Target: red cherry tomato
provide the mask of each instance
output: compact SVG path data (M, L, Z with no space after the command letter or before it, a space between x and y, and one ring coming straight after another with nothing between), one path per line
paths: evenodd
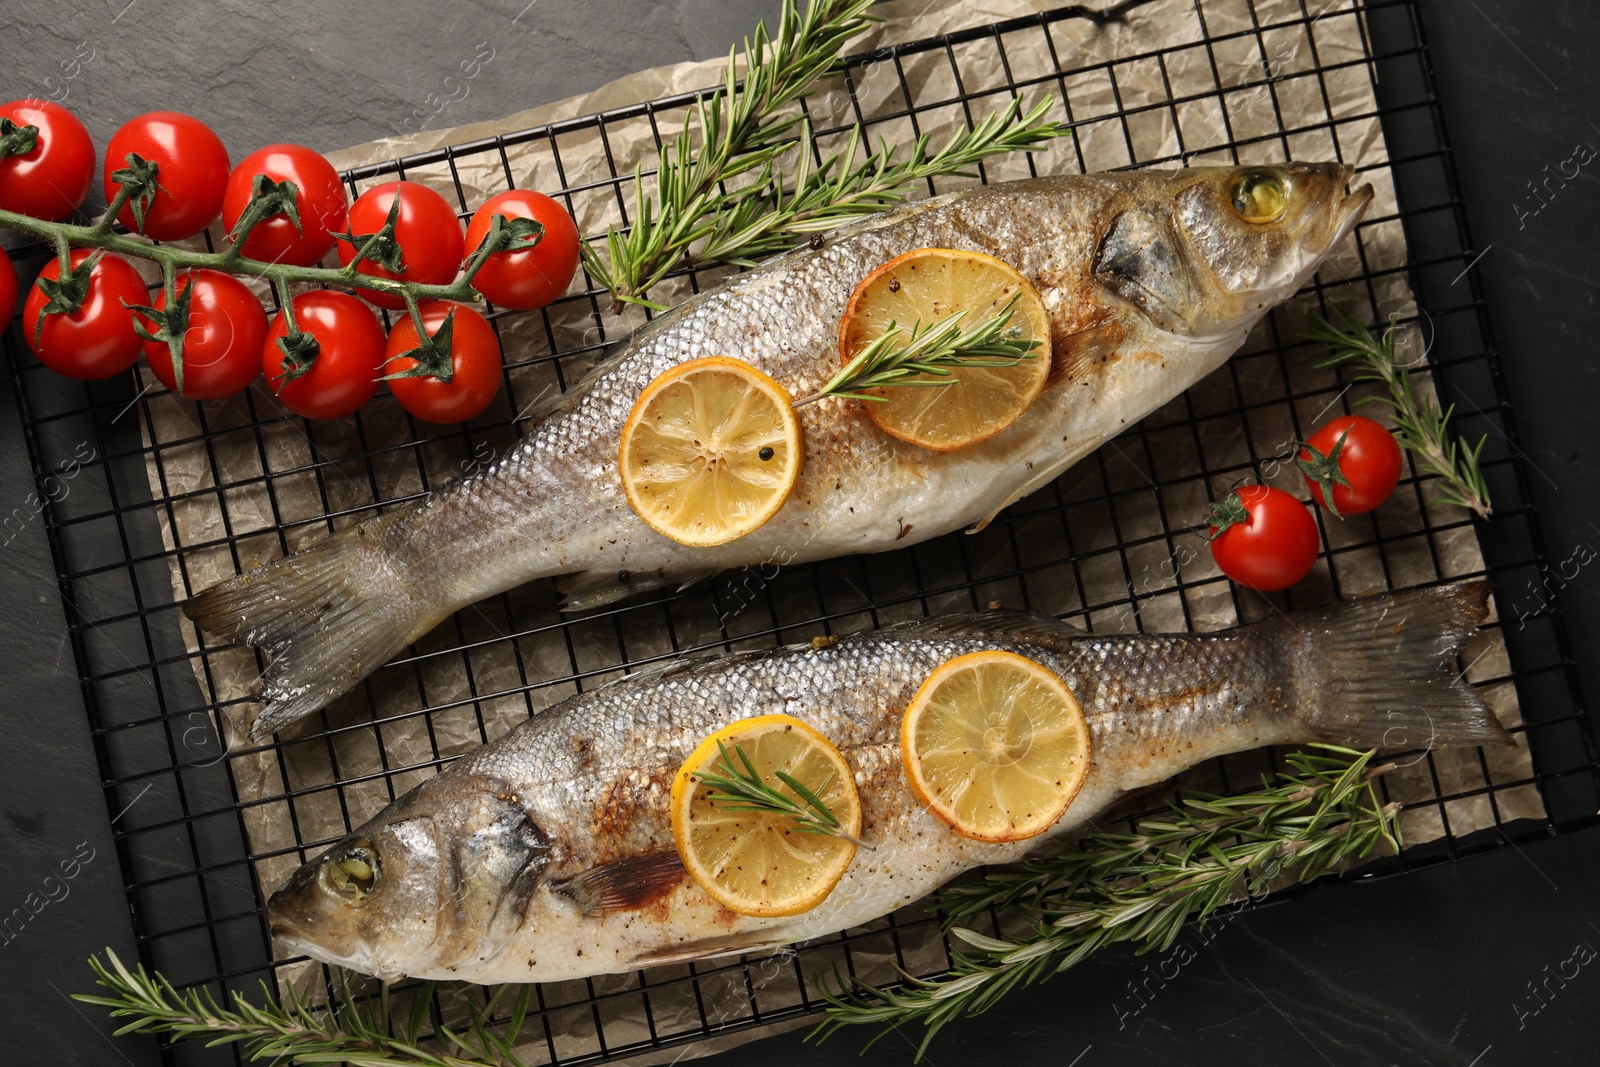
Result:
M0 105L0 117L11 119L18 127L35 126L38 130L36 145L30 151L0 159L0 208L52 221L75 213L91 185L95 161L93 143L84 126L71 112L49 101L23 100Z
M141 343L134 327L133 315L124 304L141 305L149 300L145 281L130 263L118 256L81 249L71 252L71 264L74 269L94 255L99 256L92 267L84 300L77 311L43 314L49 299L37 283L30 290L24 309L24 329L27 342L44 365L64 375L83 380L102 380L126 370L137 359ZM42 270L40 279L59 280L59 260L53 258Z
M1361 514L1374 510L1388 499L1397 485L1403 466L1401 451L1391 432L1379 423L1361 416L1344 416L1330 421L1313 434L1299 456L1300 467L1317 502L1336 514ZM1325 494L1331 488L1331 506Z
M1240 585L1263 591L1282 590L1306 577L1313 565L1318 551L1318 534L1315 522L1304 504L1281 490L1260 485L1246 485L1215 507L1210 522L1212 533L1211 552L1222 573Z
M500 388L503 364L499 340L492 326L477 311L462 305L436 301L424 303L420 309L428 335L435 338L447 317L451 317L451 360L454 368L449 383L431 375L390 379L388 385L401 406L416 417L435 424L468 421L485 410ZM402 373L418 366L418 359L403 354L418 348L418 334L409 316L402 317L392 329L386 346L386 375Z
M384 331L371 309L356 297L340 292L318 290L295 297L293 304L297 330L314 338L318 347L309 370L285 382L287 358L277 342L288 334L288 323L280 311L267 333L261 353L264 374L285 407L306 418L331 419L347 416L372 399L377 389L377 379L381 375L385 349Z
M193 277L188 326L183 339L182 354L184 376L181 396L198 401L232 396L249 386L261 369L261 349L267 328L266 313L256 296L237 278L217 271L203 270L181 274L175 279L175 291L181 293L185 284ZM144 341L144 351L151 370L169 389L177 391L169 346L164 342ZM163 292L152 306L164 311L166 304Z
M300 145L277 144L264 147L248 156L234 170L227 183L222 209L223 226L231 233L249 204L256 175L263 175L275 181L291 180L297 186L296 203L302 230L297 230L286 214L273 215L254 225L241 251L248 258L270 262L307 266L318 264L335 245L333 234L343 230L349 206L345 188L333 166L321 154Z
M459 219L444 198L426 186L410 181L388 182L363 192L351 206L348 217L349 231L357 240L338 242L339 261L346 266L354 259L363 237L381 231L397 196L401 204L394 232L405 270L395 274L364 258L358 269L360 273L424 284L447 284L455 278L462 258L463 240ZM367 290L358 290L364 298L382 308L397 309L406 306L400 297Z
M167 241L191 237L206 229L220 213L230 168L228 154L220 138L203 122L184 113L159 111L142 114L123 125L108 142L103 170L103 190L109 204L119 189L111 175L126 166L126 157L130 152L157 164L159 189L146 215L142 233L153 239ZM132 204L120 210L117 220L130 229L136 229Z
M16 308L16 299L18 295L18 282L14 267L4 249L0 247L0 332L3 332L11 320Z
M579 264L579 234L571 217L557 201L543 194L527 190L513 190L494 196L475 212L469 224L465 244L468 258L477 251L490 231L493 215L534 219L544 226L544 234L532 250L499 252L490 257L474 278L474 287L497 306L525 311L547 306L564 293Z

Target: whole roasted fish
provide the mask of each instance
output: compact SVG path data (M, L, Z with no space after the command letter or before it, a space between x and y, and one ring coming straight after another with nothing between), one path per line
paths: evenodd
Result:
M901 714L925 676L951 657L982 649L1014 650L1055 670L1078 697L1091 729L1088 779L1050 835L1072 835L1129 791L1157 783L1210 757L1267 745L1322 741L1362 747L1438 747L1507 739L1502 727L1453 668L1458 645L1484 616L1487 585L1474 582L1353 601L1210 635L1091 636L1044 617L995 612L937 618L841 639L829 648L799 647L683 661L570 697L415 788L291 877L268 904L272 932L283 948L387 978L406 975L487 983L560 980L732 953L759 951L863 924L920 898L971 866L1016 861L1044 839L993 845L958 836L922 806L906 784L900 753ZM686 874L673 844L668 801L674 774L701 740L734 720L780 711L808 721L837 745L855 772L867 844L829 896L812 911L784 918L754 918L727 911Z
M257 738L325 705L464 605L541 576L568 576L569 605L586 606L739 566L794 562L890 549L984 522L1216 368L1241 345L1254 322L1305 283L1325 254L1354 227L1373 194L1369 186L1344 195L1354 169L1328 163L1239 168L1201 168L1046 178L990 186L932 199L854 223L828 236L819 249L793 252L693 298L627 340L504 458L470 479L203 592L184 605L188 615L206 631L262 647L273 657L261 683L267 706L251 729ZM1054 348L1050 384L1015 425L986 441L954 452L933 453L883 435L852 400L831 399L801 409L807 461L794 493L777 516L752 535L714 548L687 547L651 530L629 508L617 470L619 433L638 395L653 378L681 362L711 354L752 362L798 397L817 391L838 368L838 324L854 285L889 258L921 246L983 251L1009 263L1036 284L1050 316Z

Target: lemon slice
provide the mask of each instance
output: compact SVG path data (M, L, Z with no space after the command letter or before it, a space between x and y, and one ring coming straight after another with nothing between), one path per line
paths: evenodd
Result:
M801 431L788 393L770 377L743 361L721 356L688 361L656 377L640 395L622 429L618 464L628 501L642 520L657 531L681 543L698 547L715 546L749 534L776 514L794 487L803 459Z
M1027 279L1003 261L983 253L927 248L902 254L874 270L854 289L841 325L840 358L846 364L894 323L909 333L918 322L924 327L966 309L963 329L973 327L1001 312L1013 295L1021 292L1010 321L1022 338L1040 341L1030 356L1009 367L954 367L955 383L940 387L891 386L868 391L885 399L862 404L869 418L882 430L899 439L935 450L952 450L987 439L1014 423L1044 387L1051 365L1051 333L1042 297Z
M1087 778L1091 737L1079 703L1058 676L1040 663L1014 653L992 650L966 654L945 662L924 681L903 716L901 744L903 762L910 787L920 801L958 833L977 840L999 842L1022 840L1043 833L1059 819Z
M676 847L687 871L713 898L732 911L753 916L787 916L808 910L823 902L849 866L858 846L843 837L800 831L793 816L776 812L728 810L730 802L710 799L718 791L699 776L707 772L728 776L730 768L722 762L720 740L736 770L743 771L735 745L750 759L762 781L797 799L798 795L779 782L776 772L783 771L817 794L850 837L859 838L863 813L850 766L835 746L817 730L790 715L772 714L734 722L703 740L678 771L671 793L671 823Z

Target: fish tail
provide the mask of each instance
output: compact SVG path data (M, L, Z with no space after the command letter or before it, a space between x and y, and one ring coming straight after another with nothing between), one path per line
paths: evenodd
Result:
M1488 581L1474 580L1433 588L1360 598L1287 618L1298 646L1296 671L1300 715L1306 739L1353 747L1395 749L1469 746L1486 743L1510 743L1511 737L1456 667L1456 654L1487 613Z
M290 723L323 707L398 653L434 622L400 578L384 535L403 511L337 532L323 541L206 589L183 604L184 613L200 628L216 636L260 647L272 658L260 681L259 698L268 703L251 725L251 737L260 741Z

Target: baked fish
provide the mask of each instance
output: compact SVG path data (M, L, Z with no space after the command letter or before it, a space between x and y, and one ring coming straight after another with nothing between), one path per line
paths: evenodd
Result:
M900 753L901 713L926 675L952 657L983 649L1013 650L1058 672L1083 707L1091 735L1091 763L1084 785L1049 835L1070 838L1130 791L1158 783L1210 757L1264 746L1324 742L1363 748L1437 747L1507 740L1507 734L1455 669L1457 647L1484 616L1488 585L1482 581L1362 599L1213 634L1092 636L1042 616L992 612L936 618L841 638L829 647L802 646L678 662L623 678L555 705L418 786L292 876L268 903L271 930L281 948L392 980L402 975L490 983L562 980L734 953L756 952L858 926L923 897L969 867L1015 862L1046 839L984 844L955 834L921 805L905 782ZM833 740L853 769L863 809L863 848L826 900L810 911L782 918L754 918L727 911L688 876L674 847L668 802L674 776L699 741L732 721L781 710L805 721Z
M728 568L799 562L904 546L989 519L1218 367L1242 344L1254 322L1306 282L1326 253L1354 227L1373 195L1370 185L1345 195L1354 168L1330 163L1049 177L989 186L930 199L853 223L827 236L819 248L790 253L686 301L625 341L504 457L477 475L200 593L185 604L186 614L207 632L263 648L272 657L260 687L266 706L251 728L258 739L329 703L461 607L539 577L564 576L569 608L602 604L637 591L684 584ZM1053 350L1050 384L1015 424L984 442L951 452L932 453L882 434L854 401L834 398L800 409L807 461L792 495L777 516L750 536L715 547L686 547L650 529L630 509L617 471L619 433L637 397L650 381L676 364L707 355L736 356L762 369L796 397L815 393L838 368L839 321L855 284L894 256L923 246L982 251L1004 260L1035 283L1050 316Z

